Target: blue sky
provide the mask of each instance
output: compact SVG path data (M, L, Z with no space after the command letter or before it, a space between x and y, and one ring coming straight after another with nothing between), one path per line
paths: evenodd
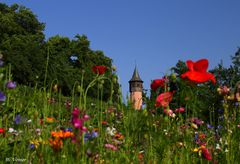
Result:
M166 72L180 60L184 61L188 59L197 60L206 57L209 61L209 68L216 67L222 58L224 66L228 67L231 63L230 55L234 55L240 43L240 16L239 12L240 0L154 0L72 0L11 0L2 0L0 1L9 5L15 3L21 4L31 9L37 15L40 22L46 23L45 32L46 38L56 35L66 36L72 38L77 34L85 34L91 42L91 48L94 50L102 50L106 55L113 59L113 62L117 67L121 85L122 85L123 95L125 97L128 91L128 82L131 77L136 63L141 77L144 82L144 88L149 89L151 80L162 77Z

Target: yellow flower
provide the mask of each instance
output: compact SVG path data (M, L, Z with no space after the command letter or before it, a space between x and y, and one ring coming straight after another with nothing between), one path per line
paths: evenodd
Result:
M31 139L30 144L32 144L36 147L34 148L38 148L38 147L40 144L39 140L38 140L34 139L36 140L32 140Z
M195 148L191 151L196 152L200 151L199 150L199 148Z
M192 123L191 122L191 127L195 129L198 129L198 126L196 124Z

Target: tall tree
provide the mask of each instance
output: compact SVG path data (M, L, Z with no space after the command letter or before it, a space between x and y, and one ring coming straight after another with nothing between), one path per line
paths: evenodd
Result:
M75 81L80 81L82 73L85 70L84 83L85 88L95 76L91 68L96 65L104 65L109 68L105 75L112 79L113 73L111 70L112 60L101 51L97 50L95 51L90 48L90 42L86 35L81 35L77 34L73 40L66 37L62 37L58 35L52 37L45 41L45 36L43 32L45 25L37 20L37 16L33 14L31 10L25 7L14 4L10 6L0 3L0 50L4 57L4 62L12 66L13 79L20 84L29 85L33 86L37 81L40 87L44 86L45 76L45 69L47 63L47 73L46 84L48 88L55 79L62 89L62 90L65 95L70 95ZM110 97L110 85L108 80L104 82L103 99L106 100ZM94 87L89 92L89 96L94 97L98 97ZM114 89L116 94L120 84L115 83Z

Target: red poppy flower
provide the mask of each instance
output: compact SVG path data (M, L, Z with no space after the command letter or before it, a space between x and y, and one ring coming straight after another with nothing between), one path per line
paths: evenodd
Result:
M160 87L164 87L165 80L163 79L157 79L153 80L153 82L151 84L151 89L155 91Z
M104 74L107 69L107 67L105 66L94 66L93 65L92 70L95 74L100 74L98 75Z
M4 128L0 128L0 134L1 134L5 132Z
M102 125L107 125L108 123L106 121L102 121Z
M212 160L212 157L208 149L206 148L201 148L202 152L203 155L205 159L210 160Z
M186 63L189 70L183 74L182 73L181 78L185 78L190 79L188 80L198 83L202 83L211 80L214 85L216 83L216 79L215 79L214 75L208 72L207 73L208 65L208 60L206 59L202 59L195 62L194 62L190 60L189 59Z
M155 106L157 107L162 106L163 107L167 107L171 101L173 96L173 93L171 92L165 92L161 94L157 97Z

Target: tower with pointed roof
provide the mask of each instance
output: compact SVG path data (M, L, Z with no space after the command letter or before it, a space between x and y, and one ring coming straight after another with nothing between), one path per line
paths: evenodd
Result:
M142 96L143 86L143 82L140 77L136 66L135 67L131 80L129 82L130 98L131 101L133 105L134 109L139 110L141 109L142 105Z

